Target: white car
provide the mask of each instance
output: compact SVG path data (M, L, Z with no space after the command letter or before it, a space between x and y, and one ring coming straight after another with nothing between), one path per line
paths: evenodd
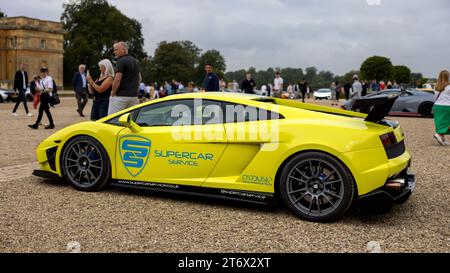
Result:
M268 96L268 94L267 90L261 90L255 89L254 92L256 95L264 96Z
M322 99L326 99L330 100L332 97L331 90L329 89L320 89L314 92L314 96L315 100Z
M15 95L15 92L10 90L2 89L0 89L0 103L2 103L8 101L12 101Z
M12 90L0 89L0 103L6 102L9 101L16 102L18 99L18 93ZM30 102L34 101L33 100L33 96L30 90L30 88L28 88L25 94L26 94L27 100Z

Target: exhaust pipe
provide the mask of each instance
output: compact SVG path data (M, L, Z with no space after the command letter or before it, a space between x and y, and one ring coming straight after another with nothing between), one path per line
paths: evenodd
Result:
M400 190L404 188L405 186L405 179L401 178L398 179L388 180L386 184L386 188L389 189L396 190Z

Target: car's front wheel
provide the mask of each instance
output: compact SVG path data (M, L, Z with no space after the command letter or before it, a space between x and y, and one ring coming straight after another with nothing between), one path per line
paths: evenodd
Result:
M286 205L302 218L313 221L324 222L335 220L344 214L348 209L352 202L355 188L351 174L347 170L338 160L327 154L318 152L308 152L298 155L291 159L285 166L282 171L279 185L281 197Z
M64 178L75 188L81 191L88 191L90 192L99 191L105 188L110 181L111 175L111 166L109 158L103 146L96 140L87 136L79 136L72 139L66 144L61 156L61 167Z

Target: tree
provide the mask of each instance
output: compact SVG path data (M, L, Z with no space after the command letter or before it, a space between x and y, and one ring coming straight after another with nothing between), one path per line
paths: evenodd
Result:
M189 41L179 41L171 42L163 41L158 45L153 58L153 63L155 71L155 78L160 81L169 81L176 80L185 83L193 80L196 72L195 67L196 61L197 63L199 49Z
M393 69L393 81L394 79L397 83L402 84L409 83L410 81L411 75L411 71L408 67L401 65L399 66L394 66Z
M427 78L420 78L422 79L418 79L416 83L416 87L419 88L423 88L423 84L424 86L425 84L426 83L430 80Z
M392 76L393 66L389 58L378 56L374 56L365 60L362 64L360 69L362 78L369 80L378 80L376 81L385 80L389 80Z
M284 83L287 87L288 84L295 84L304 78L303 71L301 68L289 68L289 67L280 70L281 74L282 79L283 78Z
M423 79L423 77L422 73L411 73L410 76L411 81L410 84L412 87L416 87L418 82L422 79Z
M5 18L8 16L0 10L0 18Z
M140 63L140 69L142 77L143 82L148 84L151 83L155 82L157 78L156 77L156 71L153 60L151 57L147 57L147 58L141 60Z
M213 49L207 51L200 56L199 63L197 67L197 77L196 81L200 86L203 82L203 80L205 76L205 72L204 68L206 64L206 63L210 63L213 67L214 68L214 72L218 75L219 78L224 78L225 76L226 65L224 57L221 54L218 50Z
M310 82L309 80L309 85L312 90L316 90L322 88L327 88L331 86L331 84L334 80L334 75L332 72L328 71L320 71Z
M353 81L353 79L355 75L358 76L359 79L361 79L361 72L356 70L352 70L348 72L343 76L342 81L343 85L346 82L352 83Z
M109 4L107 0L80 0L76 1L71 1L63 5L64 11L61 17L63 27L67 32L64 43L64 79L66 83L70 83L74 72L77 71L78 64L86 64L88 67L96 65L101 59L113 59L113 44L118 41L123 41L128 43L129 47L129 53L137 59L142 60L146 59L147 55L143 49L144 41L141 24L137 21L129 18L120 12L116 7Z
M305 69L305 79L308 83L312 83L314 79L317 75L318 69L314 67L309 67Z

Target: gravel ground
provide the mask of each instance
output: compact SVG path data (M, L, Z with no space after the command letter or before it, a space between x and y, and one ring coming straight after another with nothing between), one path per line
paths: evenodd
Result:
M406 204L395 207L391 213L383 215L365 214L354 210L350 211L338 222L327 224L310 223L299 219L284 208L272 209L244 204L138 191L111 189L98 193L81 193L70 187L31 176L35 154L35 149L39 142L54 132L41 129L34 131L26 127L36 119L24 116L23 107L19 109L19 117L12 117L10 113L13 104L0 104L0 114L3 118L0 127L0 252L66 252L67 244L72 241L80 242L82 252L303 252L367 252L367 244L372 241L378 242L383 252L450 252L450 147L439 147L433 137L433 119L392 117L391 119L399 120L407 136L407 146L413 157L412 171L416 174L417 184L415 192ZM62 98L62 104L52 111L57 129L86 119L77 116L75 98Z

